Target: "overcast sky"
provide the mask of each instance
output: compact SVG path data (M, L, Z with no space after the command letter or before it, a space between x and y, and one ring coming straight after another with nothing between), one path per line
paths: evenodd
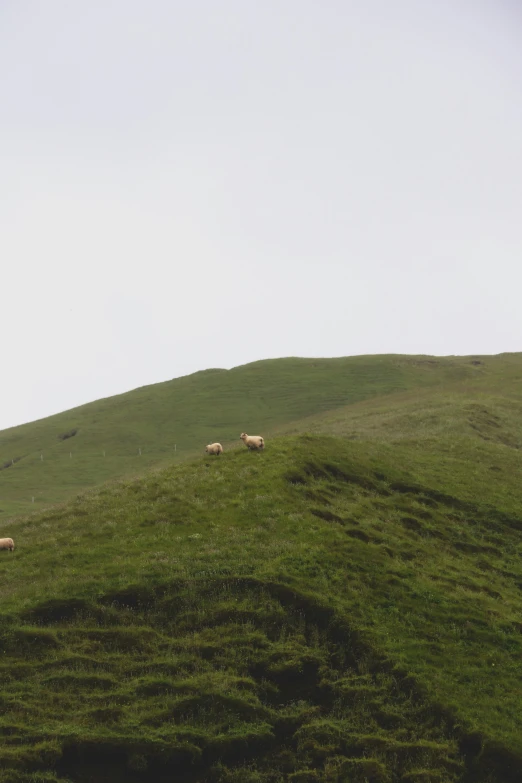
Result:
M0 186L1 346L0 429L90 401L209 367L227 367L276 356L336 356L373 353L471 354L522 350L522 5L516 0L127 0L2 0L0 7Z

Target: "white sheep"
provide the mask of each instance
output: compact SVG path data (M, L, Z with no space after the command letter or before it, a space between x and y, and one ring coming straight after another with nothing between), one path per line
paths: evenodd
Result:
M0 539L0 550L6 550L13 551L14 549L14 542L12 538L4 538Z
M240 434L240 438L248 449L253 450L260 450L264 449L264 440L262 436L250 436L245 433Z
M219 455L223 453L223 448L221 444L216 442L216 443L211 444L207 445L205 451L209 454L215 455Z

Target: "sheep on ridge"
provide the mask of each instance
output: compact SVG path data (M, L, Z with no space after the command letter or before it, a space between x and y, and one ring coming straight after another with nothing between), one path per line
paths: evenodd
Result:
M13 551L14 549L14 543L12 538L4 538L0 539L0 550L6 550Z
M264 440L262 436L250 436L245 433L240 434L240 438L249 450L260 450L264 449Z
M221 444L216 442L216 443L211 444L207 445L205 450L207 454L215 455L219 455L223 453L223 448Z

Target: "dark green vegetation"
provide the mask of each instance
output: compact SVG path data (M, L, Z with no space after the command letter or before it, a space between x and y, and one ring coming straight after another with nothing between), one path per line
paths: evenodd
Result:
M314 411L303 423L272 419L271 428L307 432L268 440L266 452L230 451L219 458L202 456L90 491L63 505L11 521L1 532L16 539L15 553L0 552L1 626L0 782L95 783L132 781L222 783L334 782L339 783L500 783L522 780L522 495L520 491L522 427L522 356L440 360L388 357L361 360L361 393L357 395L357 371L351 373L349 395L363 403ZM395 363L409 389L377 383Z
M261 432L266 436L308 416L330 411L345 405L400 392L410 394L425 390L435 391L465 383L477 388L487 387L500 388L521 372L520 360L509 356L481 359L455 357L436 361L427 357L380 356L333 359L281 359L257 362L230 370L209 370L99 401L32 423L0 432L0 520L19 513L27 513L73 497L77 492L115 478L143 473L149 467L181 461L203 453L206 443L217 441L237 444L241 432ZM472 361L487 361L486 365L473 365Z

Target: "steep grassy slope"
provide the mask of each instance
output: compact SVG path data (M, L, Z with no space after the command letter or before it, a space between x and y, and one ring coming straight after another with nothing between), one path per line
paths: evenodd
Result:
M150 466L184 460L202 452L206 443L216 440L236 443L241 431L262 431L265 436L292 422L346 405L398 392L409 393L428 388L436 390L465 386L471 391L487 386L511 388L522 377L522 360L520 355L498 357L433 359L428 357L379 356L336 359L282 359L258 362L230 370L210 370L95 402L49 418L0 432L0 519L65 500L80 490L120 476L141 473Z
M0 558L2 681L0 781L178 781L265 783L317 781L411 783L500 783L522 779L522 703L520 696L522 641L522 499L507 471L515 448L464 434L458 459L430 463L424 450L406 442L388 446L309 434L272 442L264 453L230 452L219 458L206 457L95 491L67 505L12 522L17 550ZM479 459L482 470L497 468L495 486L474 469Z

